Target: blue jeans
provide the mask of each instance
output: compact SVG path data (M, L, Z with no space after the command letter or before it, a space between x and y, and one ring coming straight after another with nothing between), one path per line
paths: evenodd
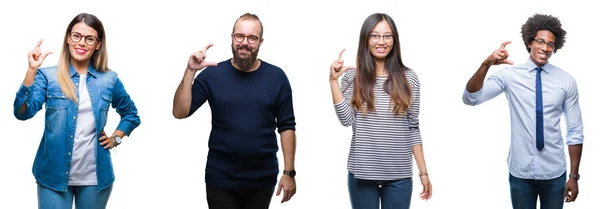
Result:
M61 192L53 190L39 184L37 184L38 209L72 209L73 201L75 199L75 209L105 209L112 190L112 185L100 191L97 191L97 186L69 186L67 192Z
M521 179L509 174L510 189L512 204L514 209L536 209L537 200L538 194L540 198L540 208L545 209L562 209L564 202L564 196L566 181L566 173L557 178L548 180Z
M381 209L408 209L410 206L412 191L412 178L406 178L404 179L384 181L355 179L353 174L349 172L348 175L348 187L351 203L353 209L380 209L380 199L381 201Z

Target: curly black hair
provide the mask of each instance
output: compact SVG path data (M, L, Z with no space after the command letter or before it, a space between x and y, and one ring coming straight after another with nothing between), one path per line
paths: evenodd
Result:
M555 45L554 52L556 53L558 49L562 48L565 42L565 37L567 32L562 28L562 24L558 18L551 15L540 14L536 14L531 17L529 17L525 24L521 27L521 32L524 43L528 52L532 50L529 46L533 41L537 34L537 31L542 30L547 30L551 32L555 37Z

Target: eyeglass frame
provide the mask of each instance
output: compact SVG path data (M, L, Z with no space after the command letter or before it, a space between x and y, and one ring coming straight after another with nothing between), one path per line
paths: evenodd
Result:
M393 42L394 38L394 35L390 34L383 35L375 34L369 34L369 40L374 43L378 43L382 38L385 43L389 43ZM386 40L386 37L389 37L389 40ZM375 38L377 39L372 39Z
M241 43L245 41L243 40L247 40L250 44L258 43L257 42L262 38L255 35L249 35L247 36L243 34L239 33L234 33L236 34L231 34L232 37L236 42ZM238 35L243 36L243 39L240 41L239 41L236 36ZM257 39L254 41L250 41L252 40L250 39L255 37Z
M93 35L86 35L84 36L83 34L76 32L72 32L70 33L69 34L69 39L74 42L77 43L78 43L83 39L85 39L84 43L86 43L88 45L93 45L101 41L101 39ZM87 40L88 37L92 37L96 39L95 40L94 42L90 44ZM74 34L77 34L81 36L79 40L74 40L73 37Z
M535 42L538 46L546 46L551 49L554 50L556 48L556 44L552 42L547 42L543 39L541 38L537 38L539 39L535 39L531 42Z

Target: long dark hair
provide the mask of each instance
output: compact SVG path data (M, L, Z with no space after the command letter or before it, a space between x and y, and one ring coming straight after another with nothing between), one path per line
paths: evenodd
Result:
M403 63L401 57L400 43L398 36L398 31L392 18L388 15L384 13L375 13L366 18L362 26L360 34L356 64L356 76L354 80L354 87L352 100L351 102L355 110L360 110L365 114L375 109L374 98L374 88L376 80L376 66L375 59L369 49L370 33L379 22L386 21L390 26L392 30L394 40L391 52L387 56L385 60L385 68L388 74L388 77L383 86L385 91L390 97L390 104L393 104L393 110L394 114L399 115L405 114L411 103L411 89L405 74L408 69Z

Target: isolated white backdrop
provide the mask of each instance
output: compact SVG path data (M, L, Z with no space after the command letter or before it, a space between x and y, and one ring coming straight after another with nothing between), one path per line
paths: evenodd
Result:
M527 53L520 37L520 27L534 12L558 15L568 33L565 47L552 57L551 62L569 72L578 82L586 138L581 167L580 194L575 203L566 204L565 208L591 208L600 185L598 164L598 128L597 94L596 65L599 43L595 37L600 31L595 25L600 18L590 4L573 1L412 1L293 1L172 1L155 2L105 1L22 1L0 4L0 57L4 72L0 79L0 132L4 134L0 156L0 208L36 208L36 183L31 173L31 167L44 127L43 109L29 121L19 121L12 116L14 96L24 77L27 64L27 53L43 37L42 51L54 51L45 61L43 66L56 65L65 29L70 20L81 11L97 15L106 27L109 67L118 73L139 110L142 123L113 155L116 179L108 208L206 208L204 173L207 151L207 140L210 130L210 114L208 104L186 120L177 120L170 114L174 92L182 77L189 55L210 43L215 44L208 52L208 60L221 61L231 57L230 32L237 17L246 12L256 13L264 23L264 41L258 57L285 69L292 85L297 123L297 193L288 203L280 204L281 197L273 197L272 208L350 208L346 182L346 162L352 130L341 126L335 115L327 79L329 66L340 50L346 48L344 60L353 64L356 53L359 30L365 18L375 12L386 12L394 19L399 29L404 62L418 73L422 86L421 128L426 159L433 187L433 197L427 202L417 198L421 188L418 178L414 179L413 208L511 208L506 160L509 142L509 118L506 100L503 95L481 106L470 107L463 104L461 98L466 82L484 59L506 39L514 42L506 47L516 64L526 62ZM112 110L105 130L114 130L120 117ZM284 158L278 152L281 166ZM501 67L493 67L492 73Z

